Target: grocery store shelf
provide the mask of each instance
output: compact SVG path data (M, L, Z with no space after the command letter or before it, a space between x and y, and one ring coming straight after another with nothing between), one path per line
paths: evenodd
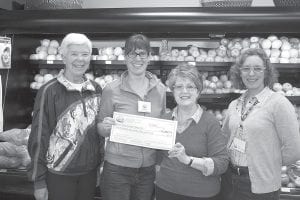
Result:
M229 103L240 96L240 94L238 93L228 93L224 94L201 94L198 101L201 105L202 104L212 103L221 105L228 106ZM171 103L171 104L175 104L174 98L172 93L171 92L167 92L167 101Z
M165 70L169 70L180 64L187 63L195 66L201 71L215 72L216 71L228 71L233 63L231 62L197 62L177 61L150 61L148 68L150 70L160 69ZM105 70L117 69L124 70L127 68L125 62L126 61L110 60L92 60L91 63L95 68L99 68ZM59 69L64 67L63 61L59 60L29 60L30 65L34 67L42 68L55 69ZM300 63L292 63L286 64L276 63L271 64L280 72L296 73L300 71Z
M27 173L26 170L15 170L11 169L5 170L2 169L0 172L0 192L5 193L17 194L28 195L32 195L33 193L33 186L32 182L28 181Z
M257 7L241 8L215 8L187 7L182 8L170 7L156 7L154 8L116 8L82 9L54 10L47 10L47 16L44 10L0 11L0 33L5 34L22 34L27 33L34 34L47 34L51 33L58 34L63 34L71 32L77 32L94 33L98 36L108 36L130 34L140 32L150 35L162 33L169 36L186 37L199 37L200 34L206 34L208 37L210 33L219 34L237 33L241 34L246 33L300 33L300 12L298 8Z
M286 64L282 63L273 63L272 65L279 71L277 72L282 72L295 73L300 72L300 63L290 63Z
M126 61L112 60L92 60L91 63L95 68L99 68L105 70L126 70L127 68L125 62ZM150 62L147 68L149 70L159 70L161 65L160 61L150 61Z
M37 67L43 69L60 69L64 68L64 65L62 61L60 60L30 60L29 62L32 67Z
M197 62L179 61L160 61L161 65L163 69L171 69L178 65L183 63L187 63L191 65L196 66L199 70L200 71L212 71L210 72L217 71L227 71L229 70L231 65L232 65L232 62Z
M296 104L299 105L300 103L300 96L286 96L292 104Z

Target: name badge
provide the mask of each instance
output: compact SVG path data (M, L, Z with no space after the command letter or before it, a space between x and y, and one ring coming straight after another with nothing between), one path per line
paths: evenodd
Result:
M151 102L139 101L138 102L138 112L151 113Z
M235 150L241 152L241 153L245 153L246 146L246 142L240 139L235 137L233 140L233 141L230 146L231 151L232 150Z

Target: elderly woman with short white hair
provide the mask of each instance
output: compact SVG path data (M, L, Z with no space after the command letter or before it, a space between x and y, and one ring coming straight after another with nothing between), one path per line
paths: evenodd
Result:
M92 200L94 197L94 193L96 185L97 171L102 159L101 152L102 154L104 143L104 138L99 136L96 127L96 117L99 113L100 101L102 91L100 86L96 82L86 79L85 74L89 67L92 50L92 43L84 34L70 33L63 38L61 45L61 49L63 61L65 68L60 72L56 78L43 85L39 90L35 100L33 115L32 127L28 143L28 150L32 160L29 172L30 179L34 182L34 195L37 200Z

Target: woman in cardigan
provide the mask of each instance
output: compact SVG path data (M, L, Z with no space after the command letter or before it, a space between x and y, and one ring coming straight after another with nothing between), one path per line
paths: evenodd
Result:
M156 181L156 200L201 200L205 199L210 200L217 199L216 195L220 192L220 175L226 171L228 163L228 158L226 148L226 138L221 132L221 128L219 123L215 117L201 108L197 101L203 88L203 84L201 76L195 67L187 65L179 65L170 72L168 79L168 86L172 89L177 106L172 113L166 114L166 119L172 119L178 121L178 126L177 130L176 143L170 151L162 151L160 156L162 159Z
M300 143L299 126L293 105L282 95L271 90L273 83L277 81L277 73L270 63L269 59L263 49L249 49L244 52L231 69L231 78L235 87L241 89L246 89L246 92L239 98L230 103L223 129L230 139L228 143L228 149L230 153L230 159L231 163L228 172L223 180L225 184L228 177L232 179L226 182L232 184L232 192L225 191L225 194L232 194L228 199L233 200L278 200L281 183L281 166L291 164L300 158Z

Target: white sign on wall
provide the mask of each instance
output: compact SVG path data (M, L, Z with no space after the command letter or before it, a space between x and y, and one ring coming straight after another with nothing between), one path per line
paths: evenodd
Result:
M0 69L7 69L11 68L11 47L12 49L11 42L11 38L7 37L0 37L0 60L1 58L0 65Z

